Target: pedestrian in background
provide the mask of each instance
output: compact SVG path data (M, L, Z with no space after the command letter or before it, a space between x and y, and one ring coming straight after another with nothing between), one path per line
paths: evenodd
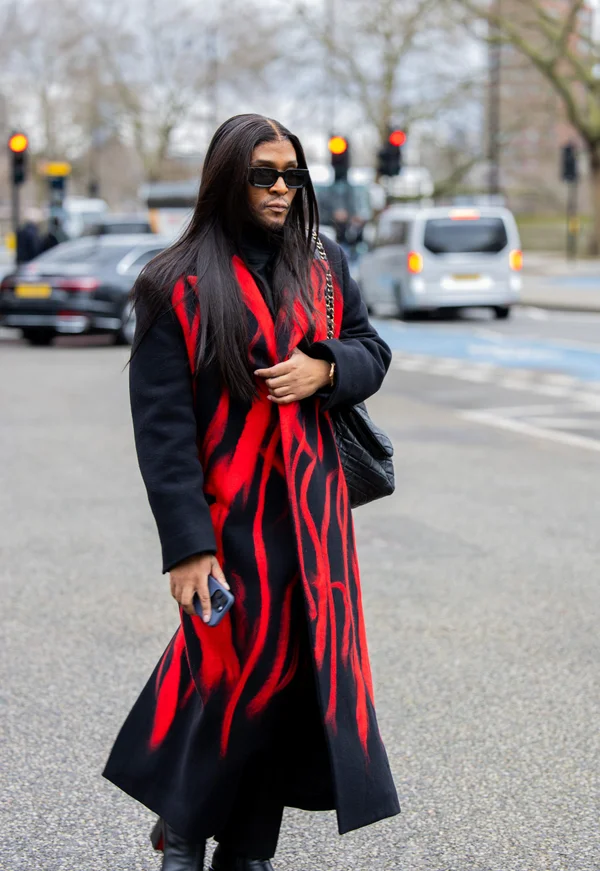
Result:
M207 154L193 219L181 239L146 266L134 289L138 325L130 367L131 402L138 458L162 545L163 571L170 573L171 592L181 607L181 624L121 730L107 764L105 776L159 815L153 842L164 850L162 871L201 871L207 837L217 838L212 871L271 871L285 805L312 810L336 809L340 834L398 813L397 796L376 721L350 505L329 411L367 398L379 389L390 362L390 351L368 321L365 307L339 246L323 238L335 286L335 338L327 339L325 264L314 247L317 207L302 145L282 124L257 115L240 115L228 120L217 130ZM210 626L209 574L236 597L232 611L216 626ZM202 616L193 608L197 595Z
M54 216L49 219L47 231L41 241L41 251L46 251L56 246L68 238L62 229L59 219Z
M41 251L41 242L39 230L37 225L32 218L28 216L22 225L17 229L16 236L16 253L17 263L27 263L37 256Z

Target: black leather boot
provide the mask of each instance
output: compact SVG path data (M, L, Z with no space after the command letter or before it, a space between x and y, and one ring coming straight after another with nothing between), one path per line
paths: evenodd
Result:
M213 854L210 871L274 871L273 867L270 860L253 859L238 855L232 852L228 849L220 844L218 844Z
M205 843L198 844L187 840L180 836L167 824L163 820L159 820L153 830L151 837L154 848L163 850L163 859L161 871L204 871Z

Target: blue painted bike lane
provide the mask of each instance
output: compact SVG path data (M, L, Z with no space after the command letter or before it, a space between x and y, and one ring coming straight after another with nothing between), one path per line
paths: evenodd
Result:
M502 334L495 337L489 337L464 330L449 330L396 324L392 321L376 319L376 329L393 350L406 353L492 364L500 367L537 370L569 375L587 381L600 381L600 349L576 347L556 342L518 337Z

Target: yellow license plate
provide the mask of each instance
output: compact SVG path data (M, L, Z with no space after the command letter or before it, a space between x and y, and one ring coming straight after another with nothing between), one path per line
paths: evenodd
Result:
M18 284L15 289L15 296L22 298L47 298L51 296L52 290L52 286L45 284Z
M456 274L458 275L453 275L453 279L456 281L478 280L482 277L478 274Z

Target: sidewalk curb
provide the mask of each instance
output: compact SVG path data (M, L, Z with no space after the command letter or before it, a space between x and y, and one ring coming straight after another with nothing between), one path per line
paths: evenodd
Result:
M587 306L582 304L572 303L565 303L558 301L545 301L520 299L516 304L519 307L544 309L545 310L552 310L577 313L600 314L600 302L595 306Z

